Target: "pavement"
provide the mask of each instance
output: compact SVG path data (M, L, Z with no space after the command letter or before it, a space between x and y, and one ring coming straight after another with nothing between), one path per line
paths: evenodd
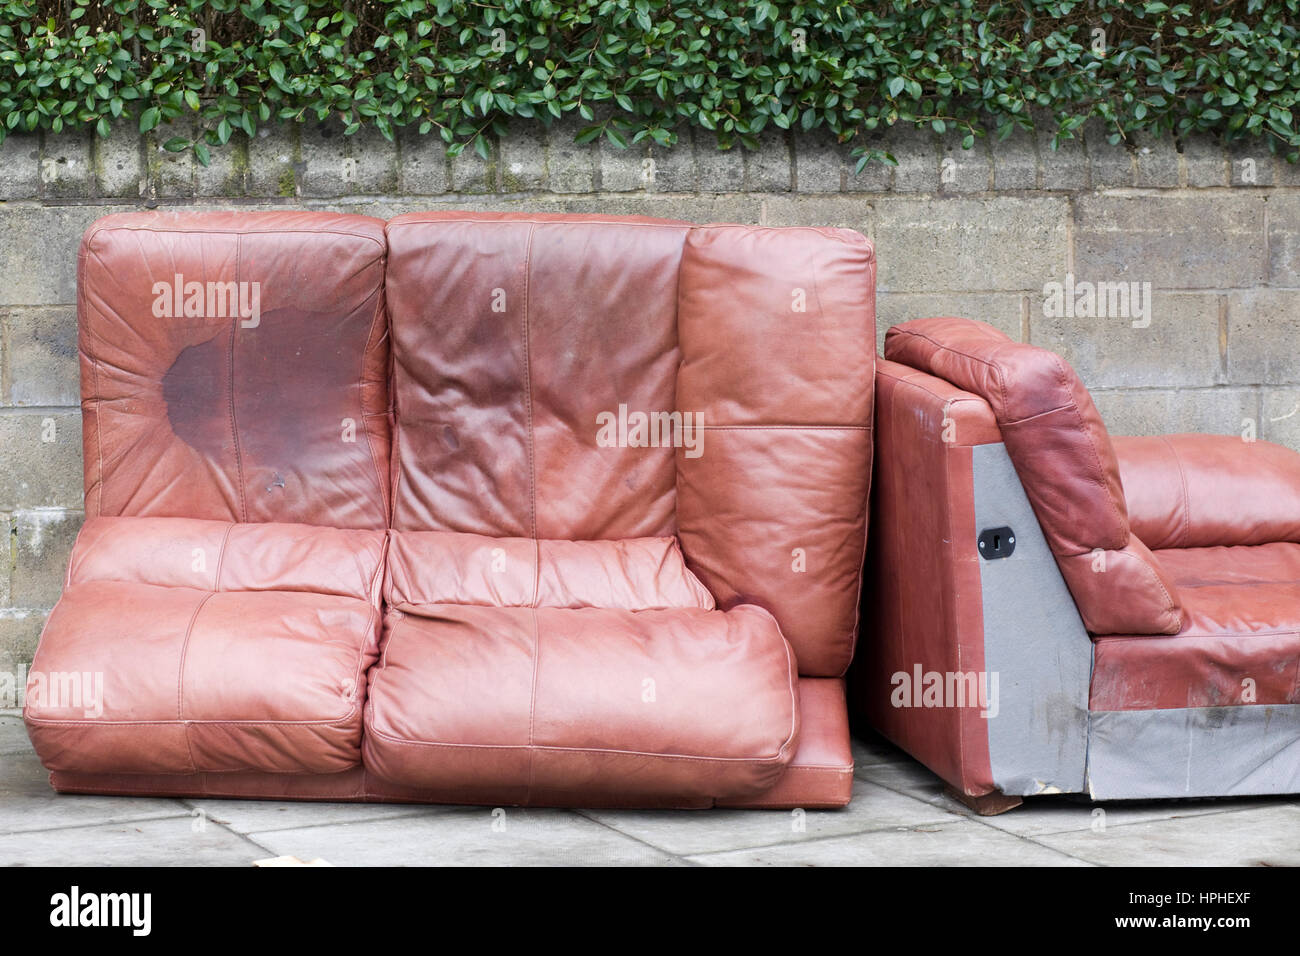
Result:
M588 811L57 795L33 752L19 716L0 714L0 865L247 865L285 855L342 866L401 865L762 865L1267 866L1300 865L1300 797L1091 803L1076 796L1038 796L1004 815L981 818L943 794L939 779L904 753L878 737L855 740L856 768L854 799L848 808L831 811Z

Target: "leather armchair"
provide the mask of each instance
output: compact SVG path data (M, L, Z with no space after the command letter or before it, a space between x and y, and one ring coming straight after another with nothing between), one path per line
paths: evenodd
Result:
M1208 434L1111 439L1078 376L1056 354L1013 341L989 325L965 319L937 318L906 322L889 330L877 375L877 450L863 640L852 678L854 709L946 781L955 795L984 812L1000 812L1033 793L1082 792L1104 799L1288 793L1300 790L1300 455L1276 445Z

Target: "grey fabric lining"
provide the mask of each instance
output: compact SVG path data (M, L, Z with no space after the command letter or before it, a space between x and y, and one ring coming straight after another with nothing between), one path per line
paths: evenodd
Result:
M1088 770L1089 788L1094 799L1128 799L1300 793L1300 705L1241 705L1243 706L1093 712Z
M970 554L979 564L983 608L985 668L990 675L997 673L998 713L987 720L992 780L1003 793L1015 795L1084 791L1088 741L1088 699L1092 662L1092 644L1003 444L979 445L973 449L975 531L1009 525L1015 532L1015 552L1008 558L989 561L979 559L974 538L969 542Z

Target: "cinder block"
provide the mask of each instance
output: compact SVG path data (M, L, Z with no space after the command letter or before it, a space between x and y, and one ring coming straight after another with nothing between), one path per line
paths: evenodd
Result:
M1136 166L1136 183L1139 187L1156 188L1176 188L1180 180L1181 160L1172 138L1166 137L1140 136L1135 151Z
M167 151L164 147L167 142L176 137L191 139L197 135L197 126L191 117L183 117L171 122L160 125L143 138L146 162L146 191L163 198L192 198L197 192L196 169L199 165L190 149L177 152Z
M1232 186L1249 188L1270 186L1274 184L1272 156L1266 142L1261 138L1252 138L1245 140L1234 141L1229 150L1231 177L1230 181Z
M1110 280L1128 279L1152 282L1155 287L1181 289L1249 287L1263 282L1266 274L1264 231L1265 202L1260 194L1244 191L1235 194L1221 193L1197 195L1128 196L1082 195L1075 201L1075 274Z
M351 193L360 193L356 162L350 158L348 145L343 134L344 123L332 118L322 122L313 120L303 124L299 131L299 151L301 158L301 174L296 183L300 196L313 198L342 196ZM262 141L254 141L253 149L262 149Z
M1076 274L1072 309L1068 304L1068 289L1051 290L1053 294L1034 296L1031 300L1031 342L1056 352L1072 365L1089 388L1201 387L1224 383L1219 343L1219 296L1212 293L1169 293L1122 281L1109 286L1101 285L1107 279ZM1086 317L1078 312L1103 313Z
M80 400L76 311L72 306L48 309L6 310L0 318L3 324L7 347L3 401L17 406L77 406Z
M697 180L694 137L691 128L683 127L676 131L678 141L670 147L650 146L649 156L653 163L653 176L648 191L662 193L688 193L697 191Z
M493 140L489 140L488 159L481 157L471 144L449 160L450 185L452 192L479 195L495 193L497 189L498 162L500 153L498 144Z
M746 191L771 193L790 192L792 184L792 162L790 142L785 132L770 126L759 135L759 150L744 150L745 184Z
M12 602L16 607L51 608L59 598L73 544L84 520L84 513L53 509L45 510L18 511L12 517L13 544Z
M1067 254L1066 223L1069 205L1064 197L1039 198L951 199L939 202L888 196L874 203L874 229L879 257L879 289L892 292L1017 291L1042 289L1044 283L1065 273Z
M1017 341L1022 341L1022 316L1024 295L1014 293L903 293L891 292L877 295L877 351L883 355L884 340L887 330L897 324L919 318L954 316L980 320L993 325Z
M58 205L44 207L0 204L0 273L6 280L0 284L0 305L41 305L70 304L76 301L76 253L83 231L100 216L135 208L131 206L86 204Z
M718 149L716 140L712 133L702 132L696 136L695 153L698 191L706 193L726 193L743 191L745 174L743 148L737 145L727 150Z
M657 162L652 156L648 140L621 150L603 138L597 143L600 175L600 191L614 193L642 191L653 188L657 173Z
M762 197L763 206L766 210L765 224L773 226L828 226L854 229L871 238L872 224L872 206L859 199L845 196L823 195L815 196L787 195L781 196Z
M1215 387L1195 389L1100 389L1092 391L1093 397L1109 431L1117 435L1156 435L1183 432L1199 432L1241 436L1249 427L1258 431L1260 397L1257 388Z
M1042 188L1046 190L1075 192L1087 188L1089 181L1088 160L1081 135L1078 131L1073 138L1061 140L1053 150L1052 144L1056 131L1056 124L1047 117L1038 127L1036 137L1042 173Z
M1300 452L1300 388L1266 388L1262 390L1263 418L1260 429L1259 437L1285 446Z
M1300 195L1282 191L1274 191L1269 194L1267 203L1269 248L1268 281L1273 286L1294 287L1300 286Z
M1206 188L1221 187L1228 184L1229 176L1229 165L1227 155L1218 138L1206 135L1195 135L1185 140L1183 147L1183 165L1186 171L1186 186L1193 188Z
M209 146L210 160L206 167L195 161L194 166L195 190L199 197L232 198L244 196L249 190L250 169L248 137L241 132L233 135L227 144L220 146Z
M1109 140L1110 134L1103 121L1091 120L1084 126L1084 142L1090 175L1089 180L1092 188L1097 189L1134 186L1136 179L1136 163L1134 155L1123 141L1113 144Z
M401 191L407 195L428 196L437 196L447 192L449 184L445 143L435 129L423 135L418 132L418 124L402 127L398 132L398 140L400 157Z
M247 184L249 194L256 197L292 199L300 196L302 172L300 162L299 127L295 124L264 125L257 130L257 136L249 142L248 151L249 166Z
M977 139L968 150L961 147L961 137L950 134L939 139L940 152L938 190L945 194L984 193L990 190L993 177L993 162L986 139Z
M43 138L40 172L42 198L89 198L92 193L91 133L86 130L75 130L58 134L46 133Z
M553 193L590 193L595 191L597 152L595 144L576 144L575 139L579 131L587 124L570 120L558 120L549 128L546 139L547 188Z
M993 188L1000 190L1023 190L1038 188L1038 153L1035 133L1016 127L1005 140L999 140L995 134L990 134L984 141L991 156L993 176Z
M0 146L0 201L36 198L39 194L41 178L41 148L39 134L9 132Z
M502 138L500 145L501 188L506 194L537 191L545 188L547 159L544 133L539 125L518 123L513 126L509 135Z
M82 439L80 411L34 411L0 410L0 448L5 449L5 456L0 462L0 512L49 507L76 510L83 507Z
M365 125L349 136L344 137L347 154L344 169L344 193L350 195L390 195L399 189L398 150L395 140L390 140L377 128L371 125Z
M94 136L92 140L93 169L97 183L97 193L103 197L118 197L136 199L145 191L145 166L143 160L143 145L134 122L119 122L112 127L109 137Z
M29 666L36 652L41 631L49 613L42 609L0 608L0 675L6 675L10 680L4 682L6 691L11 680L14 685L15 695L12 706L21 707L25 680L19 679L19 669ZM7 699L0 699L0 707L9 707L11 702Z
M1300 385L1300 353L1295 346L1300 340L1300 289L1260 289L1232 291L1228 295L1228 364L1230 380L1236 384Z
M895 157L898 163L893 172L893 190L897 192L937 192L940 184L939 140L930 130L916 128L909 125L900 125L892 128L887 134L885 150Z
M840 192L844 186L845 175L849 172L848 148L839 144L834 135L823 127L795 136L793 142L796 187L799 193L819 194Z

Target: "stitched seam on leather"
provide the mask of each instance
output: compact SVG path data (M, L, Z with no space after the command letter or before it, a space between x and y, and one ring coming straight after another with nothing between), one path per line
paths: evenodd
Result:
M175 726L180 725L213 726L281 726L328 727L349 724L360 709L355 704L341 717L305 720L261 719L196 719L190 718L138 720L123 720L42 718L38 717L26 718L31 722L54 726L84 725L89 727L100 726Z
M237 422L236 418L234 394L235 390L235 342L241 320L238 314L232 321L229 354L229 409L235 455L240 507L241 520L246 522L248 518L245 490L245 483ZM238 286L242 256L242 236L238 236L236 247L236 282Z
M798 676L798 666L789 643L782 634L781 639L786 657L788 681L787 686L787 695L791 705L791 715L790 730L785 740L778 749L777 756L782 757L794 741L798 728L799 711L797 690ZM773 616L773 622L777 627L778 635L781 629Z
M98 500L97 515L102 515L105 477L103 463L102 420L100 407L99 362L94 352L88 352L92 366L93 394L92 400L95 405L95 424L97 457L98 463L97 488ZM85 279L83 266L82 274L78 276L78 297L79 307L78 314L79 322L84 314L90 333L88 339L97 335L89 326L88 306L85 296ZM85 238L87 254L93 256L101 265L107 268L101 257L90 249L90 242L99 230Z
M1128 522L1121 514L1118 504L1110 493L1105 477L1105 469L1102 464L1100 452L1090 430L1086 428L1082 418L1082 414L1076 401L1072 397L1069 404L1073 409L1080 431L1084 434L1094 455L1094 462L1097 468L1096 481L1101 487L1116 519L1124 530L1128 532ZM1069 389L1069 377L1066 372L1064 364L1059 356L1051 355L1057 367L1060 382L1063 388Z
M216 592L221 592L220 582L228 540L236 524L232 522L226 529L219 547L216 566L213 591Z
M188 225L178 226L174 228L152 224L135 225L124 223L116 223L98 228L87 239L92 239L101 232L117 230L138 232L173 233L234 236L238 238L247 235L309 235L334 235L371 241L379 248L381 256L386 250L385 243L373 236L365 233L333 229L286 229L278 227L256 228L202 228Z
M872 431L872 425L801 424L716 424L714 425L694 425L692 429L699 430L724 431L729 430L787 430L810 431Z
M1181 620L1180 607L1164 585L1159 575L1142 556L1131 552L1127 552L1122 549L1116 549L1111 553L1120 554L1128 553L1147 574L1154 580L1156 586L1164 597L1166 604L1164 613L1178 615L1176 631L1167 633L1174 633L1181 628Z
M183 716L184 669L189 643L195 623L200 612L213 595L209 593L200 600L191 616L184 636L180 655L178 671L177 720L181 725L191 765L197 773L197 764L195 760L189 735L188 725Z
M576 747L536 744L486 744L432 741L420 741L397 737L373 728L368 728L371 734L392 744L407 747L455 749L534 751L620 755L648 757L669 760L732 764L741 763L759 763L763 764L780 763L784 761L784 747L776 753L754 757L707 756L630 750L614 748Z
M532 224L529 229L525 246L523 289L523 308L522 323L524 370L524 395L525 399L529 480L529 516L531 532L535 545L538 539L535 448L535 436L533 418L530 332L529 328L531 256L536 224ZM533 665L531 678L528 741L530 748L525 803L531 798L535 775L535 764L532 748L535 736L536 703L540 650L540 631L536 606L539 584L539 558L533 568L533 606L530 611L533 645Z
M388 483L384 481L383 474L375 448L367 419L372 416L366 413L365 396L365 372L372 350L372 340L379 325L379 317L385 310L386 298L382 281L376 292L376 306L361 358L357 389L362 429L373 466L375 470L377 484L386 524L391 510L390 503L385 499L388 492Z
M1181 541L1181 546L1185 547L1190 534L1190 498L1187 479L1181 460L1176 449L1166 436L1159 436L1161 440L1169 450L1174 460L1180 479L1184 509L1183 520L1183 531Z

